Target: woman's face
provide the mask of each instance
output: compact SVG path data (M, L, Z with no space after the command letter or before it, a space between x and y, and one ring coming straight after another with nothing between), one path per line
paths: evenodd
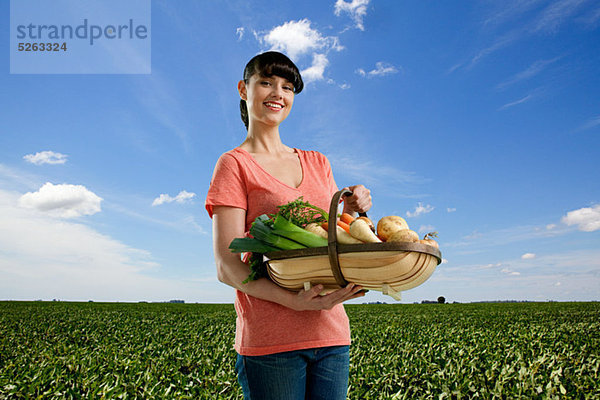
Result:
M258 74L253 74L247 83L241 80L238 86L241 98L246 101L250 125L257 122L271 126L277 126L287 118L292 107L294 98L294 86L287 79L277 76L267 77L263 77Z

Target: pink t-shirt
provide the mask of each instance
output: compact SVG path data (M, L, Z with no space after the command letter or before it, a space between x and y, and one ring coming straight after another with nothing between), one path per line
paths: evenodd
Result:
M246 210L246 233L256 217L266 213L276 213L278 205L285 204L301 196L310 203L327 210L332 196L337 190L329 162L325 156L319 152L294 149L298 155L302 167L303 175L300 185L295 188L281 182L265 171L247 151L236 148L220 156L215 168L206 200L206 208L212 219L214 206L229 206ZM330 310L314 311L296 311L273 302L262 300L236 290L235 306L237 315L236 326L235 348L238 353L244 355L261 355L310 348L350 344L350 332L348 319L343 305L339 304Z

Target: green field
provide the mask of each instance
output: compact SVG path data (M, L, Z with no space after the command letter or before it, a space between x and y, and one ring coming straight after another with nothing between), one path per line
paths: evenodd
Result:
M503 303L499 304L363 305L346 306L351 321L352 337L349 399L441 399L446 398L521 399L600 399L600 303ZM99 398L141 398L220 399L241 398L234 371L235 352L232 348L235 313L232 305L33 302L0 302L0 399Z

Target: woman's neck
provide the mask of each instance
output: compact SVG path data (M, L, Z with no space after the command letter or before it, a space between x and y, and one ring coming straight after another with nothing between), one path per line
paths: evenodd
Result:
M248 129L248 132L246 138L240 147L251 153L272 153L272 154L284 152L289 152L290 148L282 143L279 132L278 126L270 127L257 127L251 124Z

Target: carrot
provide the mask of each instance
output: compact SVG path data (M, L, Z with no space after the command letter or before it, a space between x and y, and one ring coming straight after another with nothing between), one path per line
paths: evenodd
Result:
M340 221L337 222L337 225L344 229L348 234L350 230L350 228L349 224L340 220Z
M337 225L349 233L349 224L346 223L341 221L337 221ZM321 224L321 227L327 231L328 231L328 224L329 223L325 222Z
M342 213L340 217L340 220L345 223L349 225L350 224L354 221L355 218L349 214L347 213Z

